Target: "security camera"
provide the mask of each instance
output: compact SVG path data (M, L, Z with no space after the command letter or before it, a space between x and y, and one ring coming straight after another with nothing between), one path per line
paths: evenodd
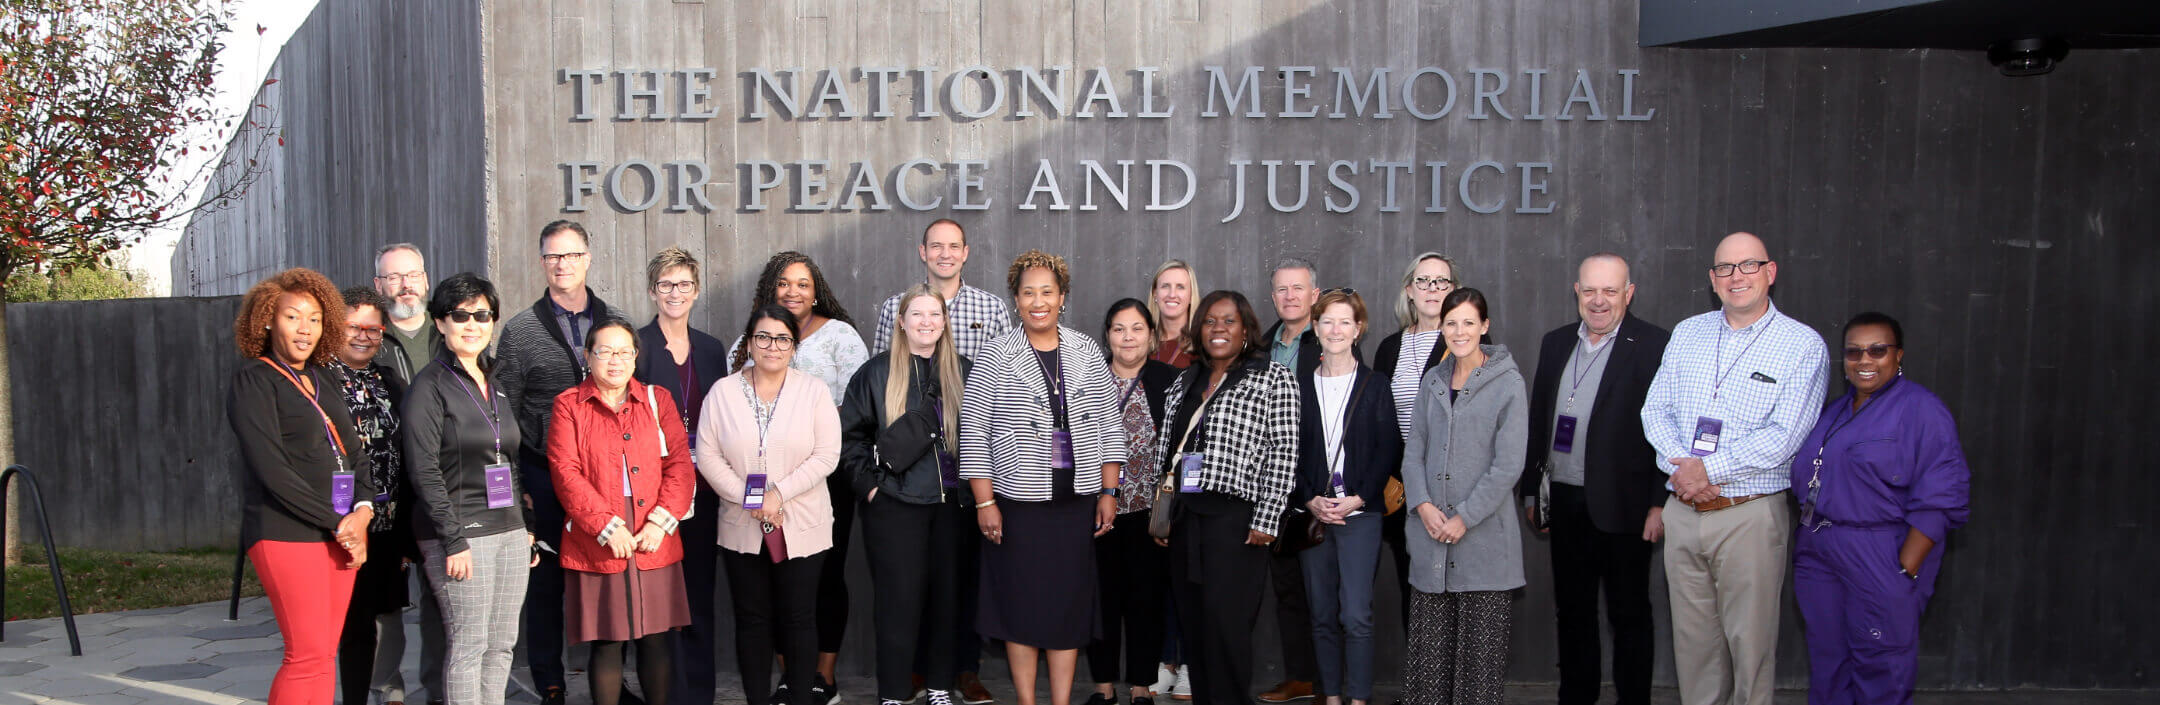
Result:
M2023 38L1994 44L1988 47L1988 59L2003 75L2012 77L2040 75L2051 72L2057 62L2065 57L2069 48L2067 42L2060 39Z

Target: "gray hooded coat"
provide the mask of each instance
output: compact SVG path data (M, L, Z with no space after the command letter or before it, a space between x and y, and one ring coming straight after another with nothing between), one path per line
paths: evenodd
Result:
M1450 403L1449 392L1458 358L1451 357L1429 370L1422 379L1401 467L1410 516L1405 528L1410 559L1410 582L1417 591L1428 593L1507 590L1523 586L1522 538L1512 503L1515 485L1522 471L1528 425L1528 401L1524 379L1505 345L1483 345L1486 361L1472 372L1459 398ZM1453 546L1430 538L1415 510L1429 502L1448 517L1460 516L1468 527L1464 536Z

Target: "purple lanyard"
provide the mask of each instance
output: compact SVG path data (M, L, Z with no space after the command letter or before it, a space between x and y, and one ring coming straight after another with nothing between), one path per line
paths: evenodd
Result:
M1605 346L1598 348L1589 359L1587 363L1582 362L1580 354L1572 355L1570 369L1572 377L1571 389L1563 413L1571 412L1573 402L1588 370L1594 368L1598 360L1609 350L1613 347L1614 343L1608 339ZM1617 327L1613 333L1608 335L1617 334Z
M484 412L484 417L491 429L493 435L495 463L504 463L504 457L501 451L499 418L499 406L491 395L488 406L482 406L473 388L467 383L460 370L454 366L446 359L439 358L444 367L450 370L460 387L476 407Z
M1066 405L1065 385L1062 369L1062 345L1059 349L1050 352L1055 368L1042 362L1042 357L1039 353L1034 356L1038 367L1044 373L1051 397L1054 427L1070 429L1069 412Z

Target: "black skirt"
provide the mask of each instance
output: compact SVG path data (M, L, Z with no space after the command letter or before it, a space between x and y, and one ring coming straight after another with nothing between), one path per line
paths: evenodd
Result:
M1084 648L1099 637L1100 627L1093 535L1095 497L1068 495L1045 502L998 501L1003 520L1002 544L983 540L979 585L978 632L986 637L1044 649L1059 650Z

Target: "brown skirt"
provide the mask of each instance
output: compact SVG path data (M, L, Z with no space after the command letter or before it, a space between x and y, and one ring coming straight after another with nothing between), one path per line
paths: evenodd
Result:
M593 641L626 641L691 624L681 561L656 569L629 570L612 575L565 570L566 633L571 644Z

